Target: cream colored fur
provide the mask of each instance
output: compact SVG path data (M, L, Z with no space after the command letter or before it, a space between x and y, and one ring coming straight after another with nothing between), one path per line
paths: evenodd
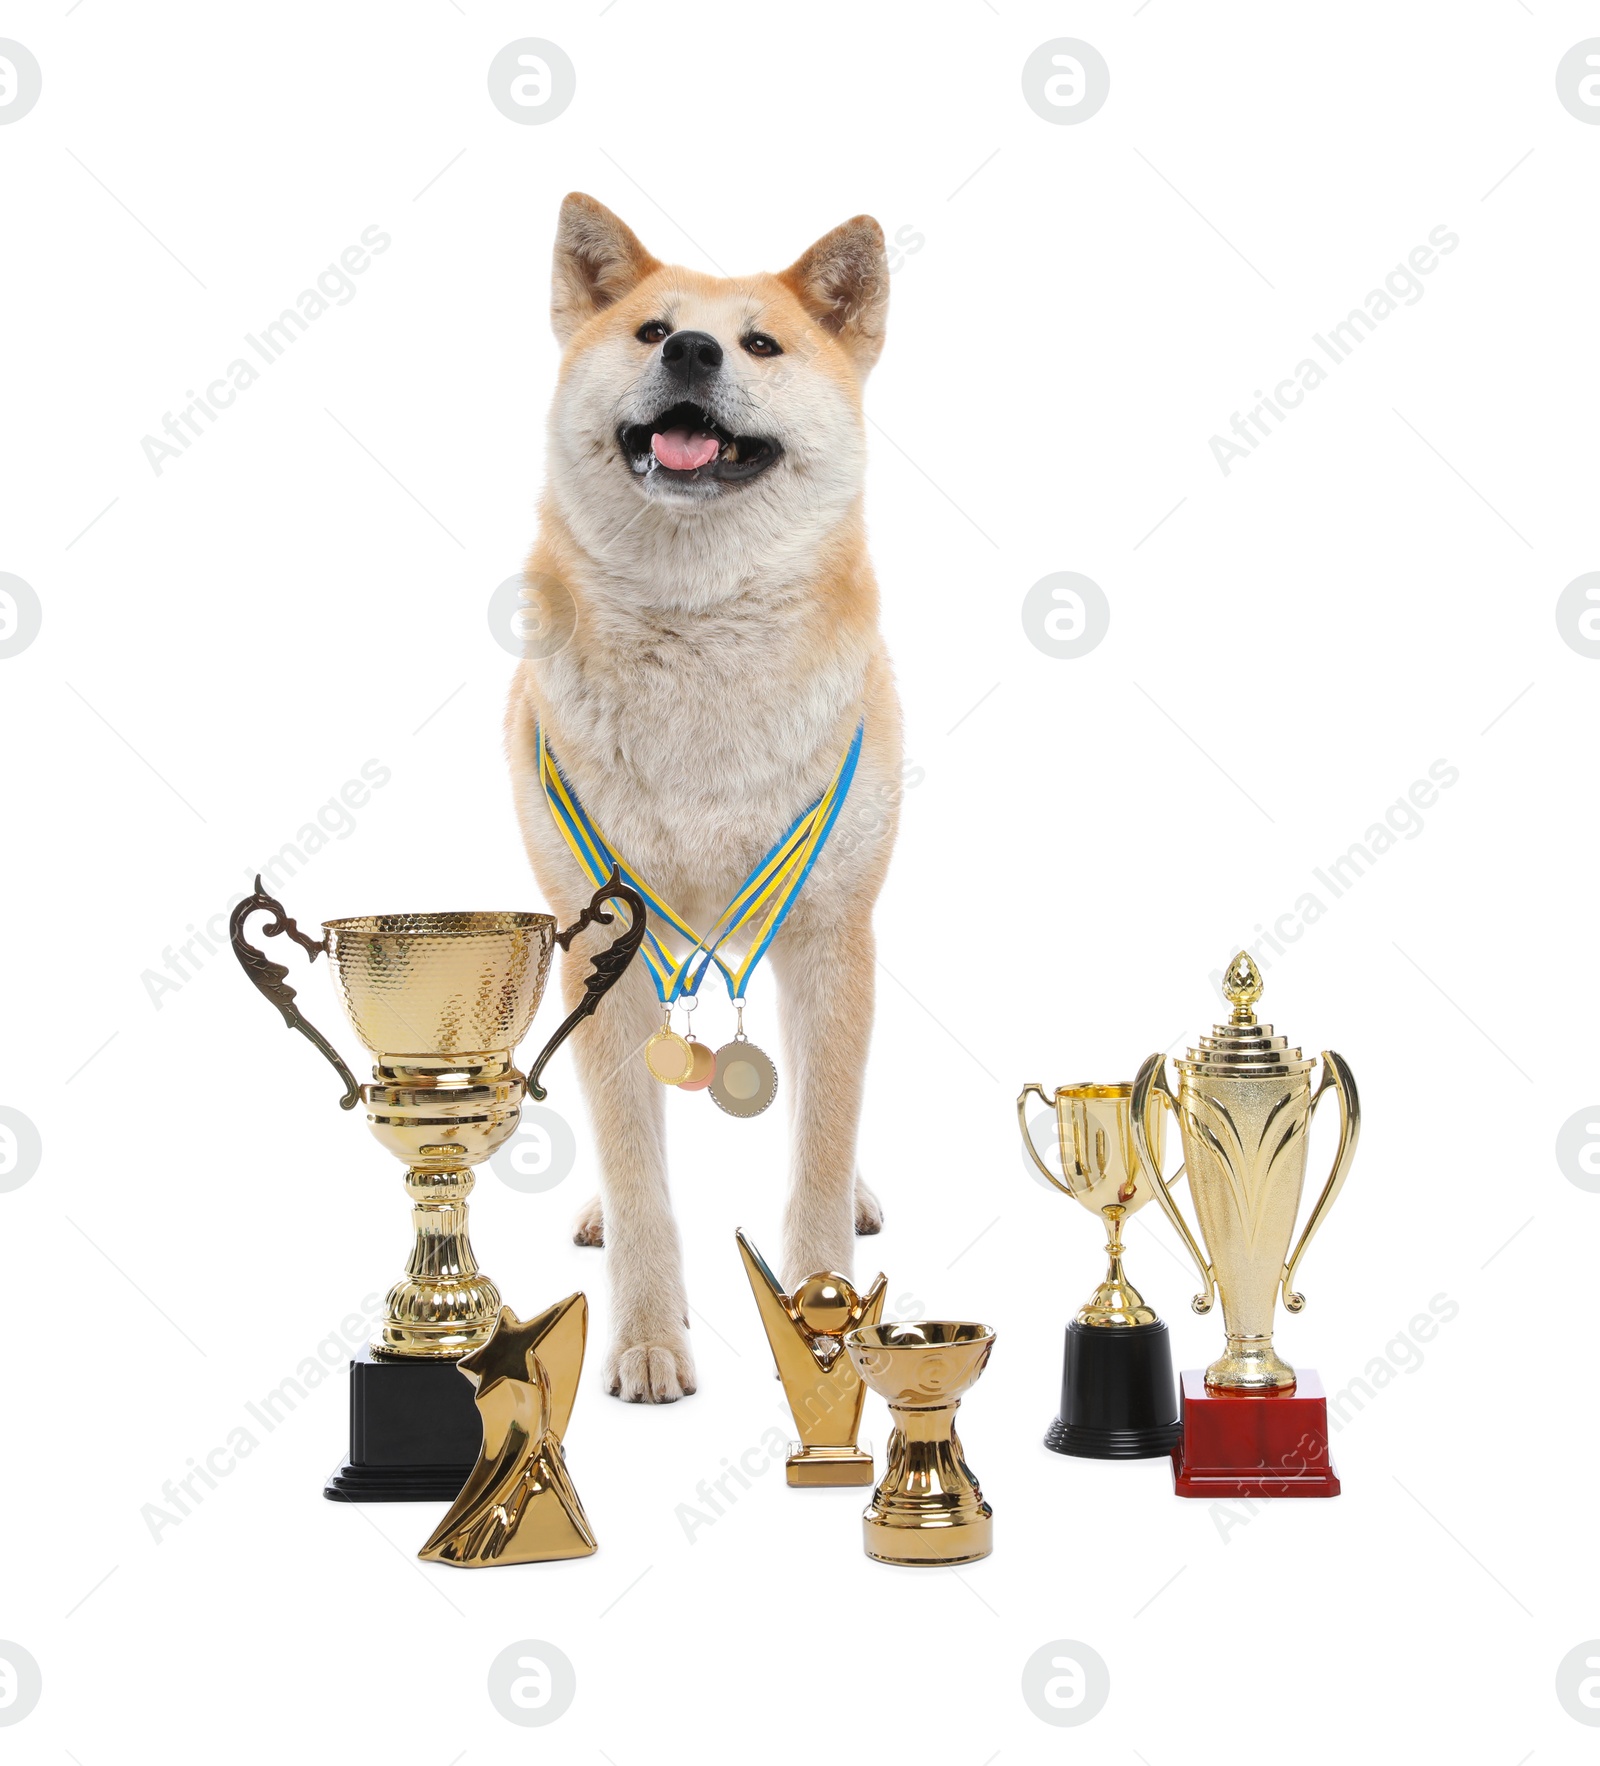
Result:
M789 1282L820 1269L851 1273L854 1231L877 1231L878 1205L855 1175L855 1150L876 978L871 914L894 840L901 778L900 720L862 528L863 382L882 345L888 278L880 229L866 216L844 224L783 273L725 281L658 264L614 214L576 194L563 203L555 250L552 317L565 354L551 414L540 533L528 565L529 600L562 641L555 654L519 665L508 710L508 743L522 833L540 888L565 924L592 891L552 821L537 778L533 732L538 719L588 812L639 874L699 928L707 926L775 839L826 785L863 714L866 733L855 783L827 847L752 985L751 1031L774 1047L793 1132L782 1263ZM643 961L637 961L572 1040L599 1147L601 1198L579 1216L578 1242L605 1243L612 1305L605 1383L629 1401L670 1401L695 1390L680 1242L667 1191L666 1110L713 1107L693 1094L666 1096L638 1052L663 1017ZM620 425L650 421L665 405L659 347L635 336L652 319L713 335L725 352L716 413L732 433L772 436L784 449L776 464L745 485L682 485L632 471L616 437ZM592 955L612 934L592 928L564 961L564 991L575 1002ZM783 354L763 360L740 346L753 329L777 339ZM701 1020L728 1019L721 979L711 980Z

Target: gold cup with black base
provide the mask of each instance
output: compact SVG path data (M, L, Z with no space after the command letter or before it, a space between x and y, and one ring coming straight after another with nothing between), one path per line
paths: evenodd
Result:
M623 973L645 935L645 904L613 874L573 925L561 931L552 915L528 912L465 912L360 916L326 922L319 939L304 934L262 885L234 908L229 928L235 954L256 988L330 1061L344 1083L341 1109L364 1103L373 1136L403 1161L412 1210L413 1246L405 1275L390 1288L378 1337L351 1362L351 1452L324 1492L335 1501L399 1501L455 1497L477 1457L482 1433L470 1383L458 1376L457 1363L485 1345L502 1315L499 1288L478 1266L466 1225L474 1168L515 1134L524 1095L547 1096L538 1078L549 1057ZM296 942L312 961L327 953L350 1024L376 1060L371 1084L360 1084L333 1047L299 1010L286 966L274 963L244 937L247 919L258 912L271 915L261 930ZM581 1001L562 1022L525 1077L512 1060L541 1003L555 943L566 947L589 924L611 925L608 900L627 909L627 928L594 957ZM250 1096L258 1122L269 1113L276 1082L254 1075Z
M1115 1459L1159 1457L1168 1453L1181 1436L1167 1327L1128 1280L1123 1267L1122 1231L1125 1220L1155 1196L1155 1185L1140 1167L1130 1119L1131 1083L1064 1086L1048 1096L1036 1082L1026 1085L1016 1103L1024 1147L1046 1180L1099 1217L1107 1230L1108 1273L1067 1327L1060 1410L1044 1440L1051 1450L1072 1456ZM1040 1157L1029 1132L1027 1105L1030 1094L1055 1112L1061 1170L1059 1175ZM1152 1117L1154 1157L1160 1159L1161 1118Z

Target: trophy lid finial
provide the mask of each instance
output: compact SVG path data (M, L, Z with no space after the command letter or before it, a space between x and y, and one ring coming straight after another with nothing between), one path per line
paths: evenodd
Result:
M1227 998L1233 1006L1232 1021L1237 1024L1249 1024L1255 1021L1253 1006L1263 992L1264 984L1259 970L1247 951L1241 950L1234 957L1224 977L1223 989Z
M1285 1036L1257 1020L1253 1007L1265 988L1260 970L1248 951L1240 950L1233 958L1222 980L1223 992L1233 1008L1228 1022L1215 1024L1210 1036L1202 1036L1179 1066L1187 1082L1276 1080L1307 1074L1315 1063L1306 1061L1298 1047L1290 1047Z

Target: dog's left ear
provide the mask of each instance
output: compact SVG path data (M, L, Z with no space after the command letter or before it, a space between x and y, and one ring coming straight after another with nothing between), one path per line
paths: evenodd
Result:
M883 345L888 303L889 273L882 227L871 217L861 214L823 236L779 276L821 327L835 336L853 360L858 374L864 379L877 360Z
M563 349L571 337L590 317L621 299L647 275L660 267L630 229L603 204L583 193L573 192L565 197L559 214L552 269L552 326Z

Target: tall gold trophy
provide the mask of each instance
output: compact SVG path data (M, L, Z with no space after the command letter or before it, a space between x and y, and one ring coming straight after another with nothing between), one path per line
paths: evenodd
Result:
M255 986L326 1058L344 1081L343 1110L364 1102L371 1131L406 1167L405 1184L412 1201L413 1244L405 1275L389 1289L383 1325L370 1347L351 1361L351 1455L324 1492L338 1500L412 1500L456 1496L477 1455L481 1433L469 1383L457 1376L456 1363L486 1343L500 1316L500 1293L475 1258L466 1223L474 1169L515 1133L524 1094L545 1098L538 1076L554 1051L622 975L645 935L645 904L613 874L573 925L560 932L552 915L528 912L464 912L362 916L328 921L319 940L306 935L261 884L234 908L229 927L235 954ZM273 962L245 938L245 922L258 911L273 916L261 929L269 936L286 935L314 960L327 953L350 1024L376 1060L371 1084L360 1085L332 1045L300 1012L284 966ZM628 909L628 928L593 959L583 998L552 1035L525 1078L512 1060L541 1002L556 942L565 947L589 923L612 924L608 900Z
M1080 1457L1119 1459L1159 1457L1168 1453L1179 1436L1168 1329L1125 1275L1123 1223L1155 1197L1154 1185L1141 1168L1132 1133L1130 1083L1062 1086L1048 1096L1036 1082L1027 1084L1017 1099L1017 1114L1024 1147L1045 1179L1099 1218L1107 1233L1108 1268L1104 1279L1066 1328L1060 1409L1044 1440L1052 1451ZM1033 1146L1026 1114L1030 1095L1055 1112L1060 1168L1059 1176ZM1154 1116L1149 1125L1151 1154L1158 1164L1162 1155L1162 1117Z
M1254 1014L1264 984L1248 953L1240 952L1229 967L1223 988L1233 1012L1180 1061L1177 1094L1166 1083L1164 1057L1155 1053L1140 1068L1131 1099L1133 1133L1141 1166L1199 1270L1202 1288L1191 1304L1205 1314L1220 1292L1226 1336L1225 1352L1203 1372L1185 1372L1182 1385L1183 1440L1173 1454L1178 1491L1186 1495L1334 1495L1340 1487L1328 1456L1325 1395L1314 1372L1294 1370L1277 1352L1272 1340L1277 1298L1294 1314L1306 1303L1293 1285L1299 1263L1345 1182L1359 1138L1360 1106L1353 1075L1340 1055L1325 1050L1315 1091L1310 1078L1314 1064ZM1310 1123L1317 1104L1331 1090L1337 1102L1341 1129L1333 1167L1294 1247L1290 1251L1306 1170ZM1169 1107L1178 1117L1188 1178L1207 1252L1203 1254L1159 1169L1156 1138L1157 1111Z

